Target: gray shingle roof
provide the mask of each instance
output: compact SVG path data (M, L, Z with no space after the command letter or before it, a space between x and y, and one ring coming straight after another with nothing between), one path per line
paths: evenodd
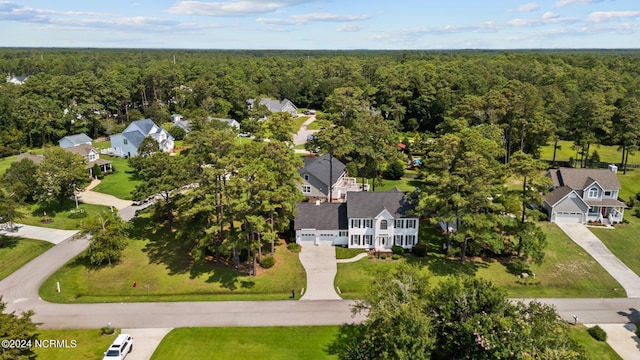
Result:
M617 174L607 169L585 169L561 168L557 170L551 170L551 177L554 182L554 186L566 186L576 190L583 190L595 181L596 181L606 190L616 190L621 187L617 177ZM556 171L556 175L552 173Z
M145 137L140 131L136 130L132 131L130 131L122 133L122 134L134 147L138 148L140 144L141 144Z
M155 123L150 119L142 119L144 120L140 120L134 121L130 124L128 128L132 126L131 125L135 125L136 126L141 130L144 135L148 135L150 131L155 125Z
M86 157L90 154L91 150L95 150L95 149L92 145L86 144L83 144L79 145L64 149L66 150L84 157ZM97 149L96 152L98 152Z
M44 160L44 156L42 155L36 155L27 153L23 153L19 155L18 156L16 160L17 162L21 161L25 159L29 160L35 163L36 164L40 164Z
M555 205L566 196L571 192L574 191L570 188L565 186L562 186L545 195L544 197L546 202L550 205L553 206Z
M347 229L347 204L343 203L338 204L332 203L322 203L318 205L314 203L297 203L297 213L294 222L294 230L306 229L329 230Z
M305 157L305 167L298 172L301 174L308 173L323 183L328 188L329 184L328 183L330 170L329 153L316 158L312 158L308 160ZM331 180L331 184L335 184L338 179L345 170L345 164L334 157L331 157L333 165Z
M409 201L405 194L399 191L391 191L389 192L348 192L347 197L347 213L349 218L373 218L385 209L395 218L412 216L408 212L413 209L413 205L409 203Z
M81 134L68 135L59 140L59 143L66 139L67 140L68 140L75 146L82 144L91 143L92 139L84 133L79 133Z

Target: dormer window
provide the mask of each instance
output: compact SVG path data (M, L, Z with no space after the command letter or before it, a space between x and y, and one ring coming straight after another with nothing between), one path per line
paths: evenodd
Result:
M598 198L599 192L598 188L597 187L593 187L589 189L588 197L591 198Z

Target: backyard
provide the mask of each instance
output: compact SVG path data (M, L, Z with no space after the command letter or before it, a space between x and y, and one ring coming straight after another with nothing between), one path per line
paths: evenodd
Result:
M132 192L135 188L141 182L134 173L133 169L129 165L127 159L116 157L110 157L102 156L111 161L115 169L115 173L108 174L101 180L100 184L93 189L93 191L104 193L126 200L132 200Z

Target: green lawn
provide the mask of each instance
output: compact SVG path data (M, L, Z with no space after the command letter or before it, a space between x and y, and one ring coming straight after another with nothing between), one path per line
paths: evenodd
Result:
M276 247L276 265L255 277L245 275L229 267L209 262L202 264L194 264L189 254L192 244L185 244L164 228L156 226L145 218L138 218L134 224L139 235L134 234L134 239L130 240L120 264L96 269L91 267L83 254L71 261L46 280L40 290L40 296L47 301L59 303L130 302L157 301L269 300L288 300L293 288L298 293L306 284L306 274L298 258L298 254L289 251L284 243ZM60 282L62 289L61 294L56 292L56 282ZM150 234L150 239L145 237L146 232ZM131 286L135 280L138 287Z
M301 115L293 119L293 123L292 128L293 126L293 132L297 133L301 126L305 121L309 119L309 116L303 115Z
M25 210L26 216L18 220L17 222L30 225L69 230L75 230L79 229L81 223L88 218L94 216L103 211L108 211L110 207L98 205L80 203L79 207L87 212L87 217L78 219L69 218L70 211L76 208L73 200L69 199L65 201L62 209L55 205L50 205L46 206L39 204L30 205ZM45 213L52 222L42 222Z
M132 168L129 165L127 159L116 157L103 157L113 162L113 165L116 170L114 173L106 174L104 178L98 186L93 189L93 191L109 194L125 200L132 200L132 192L135 188L141 182L134 173Z
M378 183L376 183L375 190L376 191L384 192L392 190L394 187L398 187L400 191L406 192L410 192L414 190L418 186L423 182L416 179L418 172L417 170L406 170L405 175L399 180L389 180L380 178ZM373 189L373 179L369 179L370 188Z
M630 224L622 224L616 225L614 229L589 228L606 246L609 250L633 271L637 274L640 274L640 246L637 245L640 244L640 219L632 215L633 210L629 211L628 208L623 217L628 220Z
M111 147L111 143L110 140L106 140L102 141L93 141L92 144L96 149L106 149Z
M347 259L352 258L361 253L363 253L367 251L368 250L362 249L349 248L345 248L338 246L335 247L336 253L336 258L339 259Z
M577 326L571 326L569 334L570 338L579 343L584 349L589 359L594 360L623 360L606 342L596 341L587 331L587 327L580 325Z
M112 335L102 335L99 329L80 330L76 329L70 330L38 330L40 340L55 340L64 341L59 344L67 347L60 348L54 347L45 348L43 347L34 349L38 359L55 360L74 360L101 359L106 351L120 331L118 330ZM75 347L73 347L73 341L75 341Z
M640 193L640 169L628 169L627 174L625 174L621 171L618 172L618 178L621 185L621 188L619 192L619 198L624 201L628 201L631 196L635 197L636 193ZM625 213L625 216L629 213Z
M0 281L21 267L53 246L53 244L44 241L20 238L5 236L0 234Z
M590 153L597 151L602 162L615 163L620 163L621 161L622 152L617 149L617 146L604 146L592 145L590 148ZM560 147L556 153L556 161L569 161L569 157L576 159L576 151L572 149L573 143L572 141L559 141L558 144ZM541 159L551 161L553 158L553 144L552 141L549 145L545 146L540 149L541 155ZM629 155L629 164L640 164L640 153L637 151L634 155Z
M421 259L408 255L399 260L363 259L354 263L339 264L335 284L341 290L343 298L354 299L361 298L365 291L368 283L374 276L377 271L387 271L402 262L409 262L423 266L431 272L437 281L441 281L450 275L461 274L475 275L490 280L508 292L509 297L519 298L618 297L627 296L621 286L594 260L581 248L569 239L556 225L548 223L539 223L547 235L549 244L547 248L545 261L541 266L531 265L536 278L523 281L509 271L508 267L497 261L484 261L477 259L472 259L463 264L456 259L446 259L441 253L442 241L434 237L430 238L431 252L427 258ZM420 240L425 240L422 234Z
M326 347L334 340L339 328L338 326L320 326L318 327L252 327L242 328L238 327L224 328L180 328L172 330L162 341L152 356L151 360L176 359L199 359L203 360L212 359L220 360L251 359L268 359L273 360L280 359L285 360L294 359L301 360L334 359L338 357L327 354Z
M308 125L307 129L310 130L321 130L320 123L317 121L313 121L312 123Z

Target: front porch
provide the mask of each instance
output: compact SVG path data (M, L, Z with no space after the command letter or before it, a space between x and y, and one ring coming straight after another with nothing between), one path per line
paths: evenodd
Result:
M622 222L624 215L624 207L620 206L591 206L587 215L587 222L594 222L601 223L609 225Z

